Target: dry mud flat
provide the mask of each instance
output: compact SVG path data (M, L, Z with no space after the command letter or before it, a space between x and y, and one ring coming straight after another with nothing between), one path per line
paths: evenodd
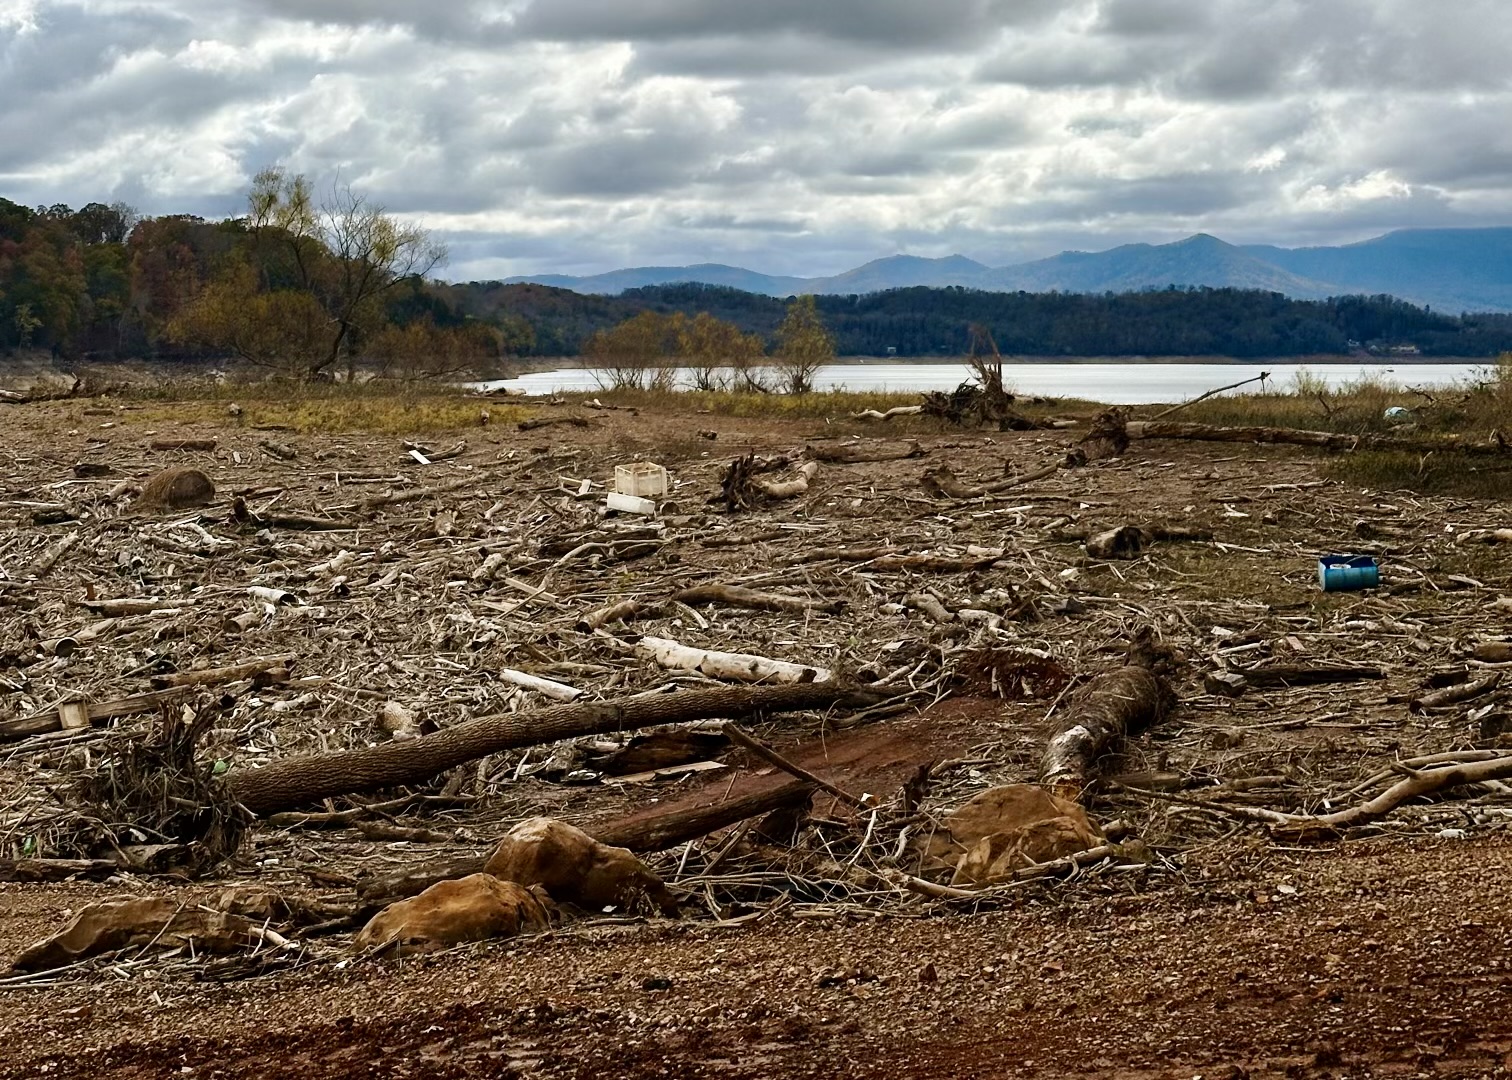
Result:
M918 425L885 435L919 440L919 458L821 466L804 494L733 515L705 505L730 460L883 433L850 425L585 412L584 427L479 428L459 455L418 466L394 438L259 431L149 411L52 402L0 412L0 647L0 723L35 716L80 693L96 704L150 691L153 678L280 654L297 658L284 680L233 683L206 750L236 769L382 741L374 710L389 699L436 726L546 703L497 673L514 668L607 698L703 681L622 647L638 634L911 682L921 693L890 714L773 716L752 730L826 779L884 801L879 824L822 795L791 850L723 834L648 859L689 901L680 921L585 917L544 934L394 961L352 952L349 933L318 937L276 964L135 951L0 985L0 1076L1234 1076L1497 1075L1512 1044L1506 989L1510 792L1490 783L1406 806L1367 831L1306 846L1274 838L1241 811L1339 809L1385 790L1393 760L1497 746L1508 688L1422 712L1408 706L1447 671L1488 678L1473 649L1512 630L1508 547L1456 543L1459 532L1507 526L1506 505L1362 491L1321 480L1315 460L1287 449L1137 442L1124 457L1049 475L996 496L952 499L925 491L921 474L944 463L968 485L1035 472L1065 456L1076 432L978 434ZM351 903L354 882L438 857L477 854L520 817L543 812L588 827L731 798L783 779L755 758L724 750L721 769L644 783L564 782L581 758L535 773L550 747L499 754L450 773L405 804L339 828L256 827L244 851L207 883L128 874L107 883L8 884L0 894L0 952L12 956L93 899L125 893L207 900L228 883L255 884L329 904ZM926 762L936 763L918 812L938 815L992 785L1032 779L1067 677L1106 671L1145 624L1181 655L1177 709L1104 765L1118 780L1089 801L1097 819L1125 819L1146 850L979 901L936 901L887 885L887 871L910 870L897 791ZM149 719L127 716L105 726L0 743L0 838L14 858L29 835L44 853L89 831L55 795ZM578 629L584 614L629 597L659 602L677 590L716 582L846 604L838 614L669 607L606 634ZM667 464L677 484L654 532L572 495L642 456ZM106 494L169 463L204 468L219 492L206 509L142 516ZM1213 694L1204 675L1271 665L1380 667L1382 679ZM1323 596L1314 579L1318 554L1380 554L1388 589ZM1212 537L1158 542L1131 560L1089 558L1080 536L1124 523ZM80 602L137 596L174 601L162 611L123 616L61 657L45 645L104 621ZM234 524L229 501L239 493L254 515L337 518L349 532ZM937 621L917 599L927 592L950 614L995 604L1001 622ZM882 547L904 559L813 558L816 552ZM294 592L303 603L264 609L252 587ZM153 442L214 438L214 450L152 450ZM78 463L110 465L111 476L75 476Z

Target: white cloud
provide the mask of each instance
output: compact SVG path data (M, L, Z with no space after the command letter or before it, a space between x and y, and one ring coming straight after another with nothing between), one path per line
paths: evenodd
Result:
M0 100L23 104L0 110L0 196L30 203L126 198L147 212L237 213L249 176L276 160L327 183L339 175L394 210L450 235L454 276L605 269L626 263L736 261L775 273L824 273L897 249L935 255L958 251L990 262L1207 231L1238 241L1333 242L1403 225L1504 223L1512 207L1512 131L1501 122L1512 106L1512 31L1495 0L1429 6L1416 0L960 0L621 0L426 0L0 0Z

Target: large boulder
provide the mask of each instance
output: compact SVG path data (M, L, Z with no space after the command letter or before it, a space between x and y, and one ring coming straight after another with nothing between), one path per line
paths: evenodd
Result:
M588 911L601 911L608 908L631 912L653 907L670 916L676 913L677 901L663 883L629 849L602 844L575 827L547 817L535 817L519 823L502 840L483 868L488 874L524 885L541 885L557 903L571 904Z
M514 936L527 930L543 930L549 927L549 915L537 891L482 873L437 883L416 896L391 904L374 916L358 934L354 943L361 948L391 945L401 954L430 951L465 942Z
M983 886L1010 879L1015 870L1065 857L1107 843L1104 834L1079 805L1034 785L1016 784L986 790L944 817L944 831L933 836L926 853L936 866L954 866L952 884L961 887Z
M63 930L23 951L12 963L15 971L45 971L103 953L126 948L151 947L157 949L189 947L200 953L227 953L249 947L261 940L251 922L240 915L223 911L212 912L193 907L167 896L103 901L85 906Z

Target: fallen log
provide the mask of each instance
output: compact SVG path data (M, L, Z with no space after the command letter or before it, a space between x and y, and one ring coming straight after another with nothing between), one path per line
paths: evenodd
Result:
M348 751L289 758L256 769L234 770L226 780L228 794L252 813L262 816L339 795L363 793L399 785L421 783L453 767L504 750L574 738L698 720L739 718L761 713L827 708L839 705L863 707L886 701L892 692L853 688L832 681L789 685L705 690L638 696L616 702L575 703L526 712L480 717L419 738Z
M163 704L174 701L190 692L190 687L181 687L136 695L111 701L88 704L86 716L90 724L116 718L154 712ZM63 719L61 707L28 716L0 722L0 742L13 740L62 729Z
M247 505L244 498L237 496L232 503L232 519L234 523L251 528L280 528L310 531L324 531L355 530L359 526L355 523L342 520L287 513L255 513Z
M799 780L825 791L851 806L861 808L866 806L871 796L858 797L794 763L750 735L734 723L725 723L721 730L732 741L744 747L761 758Z
M670 600L692 606L719 605L738 608L800 614L812 612L827 614L837 614L845 608L845 600L818 601L805 598L762 592L735 586L713 584L686 589L674 594Z
M1472 530L1461 533L1457 538L1457 543L1482 543L1491 545L1500 544L1512 544L1512 528L1497 528L1499 529Z
M501 680L559 701L570 702L582 695L582 690L560 682L509 668L500 668L496 674Z
M626 599L586 613L576 623L575 628L582 633L588 633L618 621L631 621L640 617L659 614L661 605L651 605L635 599Z
M897 549L889 545L859 548L814 548L792 559L789 565L799 565L825 561L856 562L866 562L897 553Z
M1300 667L1280 666L1261 668L1240 669L1236 672L1252 687L1301 686L1331 684L1367 680L1378 680L1386 678L1386 672L1379 667L1354 665L1320 665Z
M1476 698L1495 689L1500 683L1503 677L1499 671L1480 679L1461 683L1414 697L1409 703L1409 711L1413 713L1421 713L1450 706Z
M712 678L744 682L783 683L824 683L832 680L834 674L828 669L788 662L758 655L707 650L684 645L672 639L648 636L640 639L636 646L637 654L671 670L694 671Z
M586 830L594 839L606 844L629 848L632 852L645 853L665 850L744 820L776 810L807 805L816 787L811 782L795 780L734 799L645 818L634 818Z
M536 430L554 426L570 426L578 428L586 428L590 427L590 421L586 418L574 416L560 416L558 417L542 417L521 421L517 426L518 430L524 432Z
M904 443L880 441L848 443L822 443L808 444L805 449L805 455L812 460L839 464L862 463L908 459L924 456L926 452L917 440Z
M185 451L206 452L214 451L217 446L217 439L167 439L153 440L149 445L150 450L156 452Z
M250 678L271 682L287 680L289 667L298 659L297 654L281 654L275 656L258 658L218 668L198 669L155 676L150 680L156 689L216 685Z
M1447 452L1483 455L1505 455L1512 451L1512 445L1499 438L1477 441L1463 440L1456 437L1422 438L1372 434L1351 434L1258 426L1225 426L1167 421L1135 421L1126 424L1124 430L1128 439L1174 439L1204 441L1301 445L1333 450L1394 450L1416 453Z
M870 562L870 569L881 571L910 571L950 573L985 569L1000 561L1004 555L1000 552L992 555L959 557L922 554L905 555L899 554L883 555Z
M819 471L819 463L811 460L798 468L796 476L790 479L778 481L772 480L752 479L750 483L755 490L770 500L786 500L807 493L810 483Z
M1119 738L1143 730L1156 722L1174 705L1174 695L1165 679L1153 670L1156 652L1153 635L1147 628L1141 630L1131 645L1128 665L1096 677L1074 695L1048 742L1041 761L1040 777L1058 795L1078 802L1104 754Z
M730 800L647 817L639 815L583 830L596 841L644 855L665 850L737 823L773 811L806 807L816 789L813 784L795 780ZM430 861L415 867L362 880L356 890L361 911L370 913L393 902L417 895L436 883L482 872L490 856L490 852Z

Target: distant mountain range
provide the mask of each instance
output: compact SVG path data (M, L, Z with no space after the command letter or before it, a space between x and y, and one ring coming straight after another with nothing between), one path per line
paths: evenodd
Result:
M862 294L913 286L959 286L996 292L1124 292L1175 285L1271 290L1301 300L1353 294L1387 294L1448 313L1512 311L1512 228L1409 229L1346 246L1290 249L1266 245L1235 246L1203 233L1166 245L1131 244L1096 253L1068 251L1047 259L995 268L958 255L935 259L904 255L879 259L835 276L810 278L773 276L723 264L627 268L593 276L541 275L510 278L509 283L538 283L590 294L617 294L629 288L695 281L780 297L798 294Z

